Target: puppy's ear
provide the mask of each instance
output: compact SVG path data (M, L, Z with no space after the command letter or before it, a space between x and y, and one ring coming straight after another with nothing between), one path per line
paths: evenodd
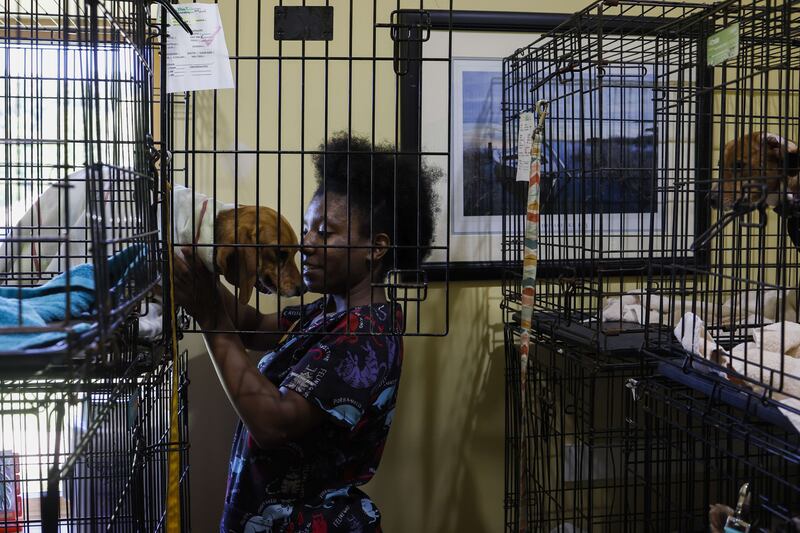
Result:
M220 246L216 253L216 265L227 281L239 288L239 302L246 304L249 300L256 284L258 273L258 250L254 247L243 247ZM215 242L222 245L229 244L251 245L256 243L256 233L254 207L246 206L221 214L222 221L215 230Z
M226 247L218 248L216 255L216 265L218 270L228 282L239 288L239 302L245 304L249 302L257 280L257 252L256 248L246 247Z
M257 249L253 247L238 248L238 271L239 303L246 304L249 302L255 286L258 272L257 267L258 256Z

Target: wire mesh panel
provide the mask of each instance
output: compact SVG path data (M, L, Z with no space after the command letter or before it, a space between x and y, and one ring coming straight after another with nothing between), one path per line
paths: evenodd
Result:
M750 531L797 531L800 508L800 438L792 427L782 427L757 414L758 402L752 401L743 409L734 408L719 398L719 387L707 395L672 381L658 379L641 381L633 386L627 409L631 429L629 471L628 477L634 490L629 491L628 508L641 514L643 522L654 531L721 531L726 519L736 507L741 486L748 482L750 497L744 519L752 525Z
M638 360L627 357L591 354L542 334L534 334L526 376L520 391L518 332L515 328L507 328L507 377L506 492L506 531L639 531L646 524L625 505L634 486L629 483L627 469L627 427L624 408L627 380L632 377L646 375L651 370Z
M519 383L509 383L507 398L507 463L506 528L515 531L638 531L646 526L638 515L626 507L629 490L623 409L626 379L649 374L653 368L640 356L649 320L644 297L652 256L666 262L671 250L654 250L652 244L655 232L668 232L672 214L654 193L657 178L659 73L669 69L671 59L661 57L658 35L671 35L669 28L705 11L699 2L595 2L555 29L503 61L504 157L507 167L504 196L503 257L508 267L502 283L507 355L518 372ZM522 257L531 244L523 242L526 221L539 221L537 275L533 303L532 348L527 367L520 367L518 348L522 285ZM531 114L541 100L549 103L549 111L544 120L538 213L527 204L530 169L526 155L535 156L537 148L529 144Z
M447 273L449 230L449 31L436 31L443 46L434 51L428 44L432 37L429 9L443 6L429 2L347 2L310 7L270 2L255 5L240 1L219 4L224 37L231 60L233 89L171 94L168 113L173 193L172 226L189 228L184 235L176 235L175 246L195 246L208 268L218 272L241 304L250 303L262 314L282 312L290 306L310 304L321 296L342 298L347 309L357 291L365 292L367 306L384 299L401 304L404 320L396 319L387 331L370 330L370 334L443 335L447 330ZM409 92L403 78L437 80L436 105L427 104L420 82ZM436 136L422 130L423 105L429 113L443 113ZM429 284L430 264L444 265L444 286ZM234 308L231 319L242 334L256 331L241 322ZM326 214L342 206L345 213L338 227ZM326 229L313 219L314 213L334 225ZM359 289L355 280L366 275L367 285ZM170 18L170 32L184 31ZM206 234L197 232L203 224L215 228ZM190 199L182 204L178 194L187 194ZM208 205L204 214L193 206Z
M165 531L168 455L172 450L180 453L180 484L183 497L188 497L187 413L185 409L187 397L186 358L185 353L176 364L160 364L143 373L135 372L111 379L60 382L48 380L3 381L0 388L0 462L4 467L0 483L0 494L4 495L0 509L0 528L4 531L48 531L71 532L110 531ZM173 372L179 372L179 442L170 441L170 412ZM188 514L182 520L188 530Z
M573 334L584 337L586 342L604 350L607 336L641 329L648 319L643 295L650 257L666 259L674 250L653 248L651 237L654 233L669 233L674 216L653 191L658 172L658 105L660 73L670 71L670 62L685 59L663 57L657 35L673 35L667 28L702 11L704 4L688 2L595 2L556 29L503 60L504 156L507 166L503 254L509 268L504 279L504 299L511 315L519 308L520 289L525 203L529 166L526 158L531 149L524 118L541 99L549 102L549 112L545 120L541 156L539 255L534 321L565 324Z
M0 65L4 81L0 86L2 142L0 162L3 174L0 198L3 208L0 250L0 363L6 369L52 361L49 356L60 355L59 364L91 353L90 345L100 353L113 332L159 279L153 170L150 155L152 74L146 4L139 1L84 2L80 0L41 1L3 2Z
M0 24L0 45L2 141L2 240L0 244L0 466L0 531L159 531L165 528L168 464L178 465L178 497L185 496L186 471L185 356L165 363L161 313L151 296L161 276L155 150L152 138L153 40L158 33L149 20L149 5L141 0L4 1ZM173 397L177 401L178 413L171 412Z
M684 81L667 89L657 111L665 146L657 158L659 167L669 169L658 178L657 193L675 213L671 234L655 236L654 246L674 250L686 260L653 266L648 292L655 319L670 327L650 334L647 350L695 372L707 372L710 368L732 387L747 390L778 407L796 408L800 393L800 368L796 363L798 266L796 202L797 184L797 142L800 131L800 77L796 31L799 13L795 2L726 2L673 29L676 38L658 44L664 56L687 58L678 68L663 72L662 88L675 77ZM685 165L686 153L676 147L688 142L695 156L695 165ZM669 173L675 172L676 181L669 181Z

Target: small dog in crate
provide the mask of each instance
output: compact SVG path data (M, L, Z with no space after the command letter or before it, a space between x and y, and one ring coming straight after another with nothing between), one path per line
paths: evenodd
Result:
M731 209L739 198L746 198L756 203L764 193L767 205L775 207L781 204L783 200L780 195L782 181L786 181L785 192L794 195L800 193L800 181L798 177L798 147L796 143L785 140L776 134L765 132L755 132L727 142L723 150L723 166L721 180L713 183L709 197L712 207L719 209ZM763 187L748 181L750 177L764 178ZM784 176L785 164L788 169Z
M184 246L199 245L197 254L210 271L219 273L230 283L239 288L239 301L244 304L249 301L254 289L264 293L278 293L284 296L297 296L303 292L304 286L301 275L294 261L299 245L297 235L287 220L272 209L264 206L237 206L222 203L186 187L176 186L173 190L173 232L175 249Z

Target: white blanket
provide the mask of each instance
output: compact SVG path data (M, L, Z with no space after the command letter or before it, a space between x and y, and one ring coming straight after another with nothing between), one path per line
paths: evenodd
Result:
M783 335L775 328L759 337L760 341L742 343L731 350L731 362L734 369L742 375L779 390L772 393L772 398L785 405L789 408L778 407L800 433L800 383L800 358L787 354L783 354L770 350L759 342L764 341L770 346L781 345L777 337L784 336L785 347L792 344L800 344L796 336L800 329L800 324L792 323L787 323ZM755 393L762 394L765 388L756 384L751 384ZM785 324L777 324L774 326L782 326Z
M717 345L714 339L706 330L703 320L692 313L686 313L674 330L675 336L687 351L724 366L729 363L735 371L755 381L755 384L747 382L757 395L764 392L764 387L756 383L760 383L779 390L772 394L773 399L787 407L778 407L799 433L800 431L800 373L800 324L791 322L776 323L757 329L754 333L754 341L739 344L729 353ZM779 353L782 346L785 353Z
M712 336L706 331L705 324L701 318L691 312L687 312L674 329L674 334L684 348L689 352L707 359L719 362L719 357L727 352L719 347ZM717 354L712 354L717 350Z
M605 298L602 314L602 321L607 322L617 321L644 324L657 324L671 326L675 324L688 312L692 312L704 317L717 315L715 306L708 305L703 302L685 299L678 295L661 295L653 293L647 294L640 290L633 290L619 297Z
M731 364L736 371L745 376L779 391L773 393L774 399L782 400L791 397L800 398L800 358L772 351L757 342L746 342L738 345L731 350ZM764 387L757 385L751 385L757 394L764 392ZM793 326L800 327L797 323Z
M789 320L798 320L797 296L794 291L783 292L776 290L743 293L730 298L721 305L683 297L679 295L646 294L641 290L633 290L621 296L605 298L602 313L602 321L607 322L619 321L643 324L675 325L689 312L695 314L708 324L723 328L738 325L733 322L743 324L770 324L780 319ZM737 332L744 334L753 334L752 330Z
M792 357L800 357L800 324L793 322L781 322L772 324L758 328L754 328L752 334L755 344L762 347L768 351L782 353Z

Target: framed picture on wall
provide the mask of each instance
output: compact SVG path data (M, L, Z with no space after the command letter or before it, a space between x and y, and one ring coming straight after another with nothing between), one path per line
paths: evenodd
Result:
M502 109L502 59L490 59L452 58L452 97L451 188L451 232L458 235L480 235L502 233L503 197L501 183L504 173L502 157L503 152Z
M400 144L403 151L450 154L427 162L450 173L449 184L440 182L438 191L441 201L441 211L436 230L436 245L449 244L447 252L436 251L424 266L429 280L498 280L507 266L502 260L503 167L502 108L502 59L566 20L569 15L553 14L456 11L428 11L424 22L430 25L430 35L426 42L408 42L402 62L405 73L400 79ZM420 22L418 12L407 12L403 23L411 27ZM413 61L424 56L425 61Z
M417 11L406 14L405 25L431 27L426 40L408 43L401 58L406 73L400 77L400 150L445 155L428 163L442 168L451 178L438 189L442 207L436 231L436 244L442 248L423 266L430 280L490 280L503 278L503 272L518 266L503 260L503 223L516 218L522 224L524 205L503 206L503 196L524 198L525 182L509 183L516 171L516 151L511 158L503 143L516 145L515 131L503 124L503 59L535 42L538 37L567 20L570 15L523 13L429 11L424 18ZM549 248L561 250L578 249L571 241L587 233L603 233L603 258L617 263L622 273L628 261L638 262L640 246L631 244L644 233L657 232L670 224L675 212L687 213L689 226L696 217L693 195L678 209L650 192L657 153L652 150L685 152L688 161L694 147L690 142L668 139L662 144L655 143L655 132L645 126L655 122L650 109L659 96L649 88L654 79L650 73L632 83L629 95L619 81L614 83L613 94L602 93L607 105L617 106L606 110L605 116L627 112L640 114L621 120L591 118L582 125L604 123L603 134L575 130L574 109L552 109L542 150L542 232L556 241ZM558 172L559 162L565 169L586 168L585 157L605 173L590 194L579 188L587 182ZM607 65L603 74L607 78L627 79ZM658 181L662 190L675 186L675 176ZM546 257L542 251L541 276L547 276ZM569 105L570 99L556 98L557 106ZM574 94L599 93L574 87ZM668 250L653 252L672 261ZM521 188L508 195L509 186ZM612 153L618 160L602 159ZM630 132L630 124L641 125ZM585 266L593 269L591 259Z

